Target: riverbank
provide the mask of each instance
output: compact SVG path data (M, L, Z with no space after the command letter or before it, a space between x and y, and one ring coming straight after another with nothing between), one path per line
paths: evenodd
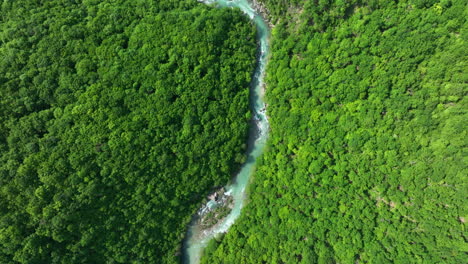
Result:
M269 11L266 7L265 4L257 0L249 0L249 2L251 2L252 7L255 12L260 15L263 19L268 25L270 29L274 27L274 25L271 21L271 16Z

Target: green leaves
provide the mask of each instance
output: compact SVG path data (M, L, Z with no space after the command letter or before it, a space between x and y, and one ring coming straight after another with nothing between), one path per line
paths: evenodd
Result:
M462 263L467 248L462 247L465 227L458 218L466 215L467 207L462 197L466 192L466 163L462 157L467 149L466 133L462 128L467 121L466 102L460 92L466 89L466 42L463 38L466 4L462 1L419 3L404 1L375 1L365 4L353 1L307 1L298 7L291 3L265 0L271 12L272 21L279 21L273 29L272 54L267 71L267 99L272 131L269 146L255 175L249 203L240 219L218 247L206 253L205 263L249 263L254 256L261 256L265 263L426 263ZM243 241L252 237L266 243L253 246ZM311 261L302 253L302 260L297 257L300 252L313 252Z
M0 51L3 56L0 81L0 211L0 262L37 263L41 262L66 263L138 262L171 263L178 261L181 241L188 222L203 198L213 186L225 184L243 160L248 122L248 87L254 66L256 46L253 26L237 11L212 9L192 1L85 1L63 5L62 1L48 1L45 8L34 1L3 3L1 28L9 29L1 36L4 43ZM31 12L17 12L25 8Z

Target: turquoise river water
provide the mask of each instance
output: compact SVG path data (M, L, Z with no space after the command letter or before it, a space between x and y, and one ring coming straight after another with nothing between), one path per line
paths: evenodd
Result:
M226 195L232 196L233 200L233 207L231 213L210 229L205 230L201 229L195 216L188 229L186 237L183 244L183 255L184 263L191 264L198 264L202 253L208 242L218 234L225 233L240 215L243 206L246 198L245 189L254 170L257 158L262 154L268 135L269 129L269 125L266 113L266 107L263 100L264 94L264 85L263 81L269 48L269 27L261 15L254 10L252 3L247 0L201 0L202 3L221 8L240 8L255 24L257 28L257 40L259 44L259 49L257 59L257 64L250 87L250 107L253 114L253 119L250 127L247 151L247 159L231 184L225 187ZM214 201L208 201L198 212L216 205Z

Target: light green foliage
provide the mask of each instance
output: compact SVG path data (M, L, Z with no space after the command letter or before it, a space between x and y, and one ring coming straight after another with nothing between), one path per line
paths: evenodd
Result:
M255 29L239 11L214 9L192 1L103 1L99 0L67 1L26 1L2 1L0 21L0 257L0 263L174 263L179 259L180 247L189 220L203 198L213 186L225 184L242 161L248 126L248 88L255 61Z
M266 1L277 24L272 31L272 56L267 69L267 97L272 130L269 145L259 165L250 190L250 201L237 222L220 243L211 245L202 263L465 263L467 251L466 234L467 205L467 138L466 125L468 121L466 92L468 75L466 1L305 1L299 6L290 6L284 1Z

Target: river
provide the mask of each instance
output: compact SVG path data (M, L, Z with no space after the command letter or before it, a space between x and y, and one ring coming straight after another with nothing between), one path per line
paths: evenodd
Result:
M269 48L269 28L262 16L255 11L250 1L246 0L203 0L202 3L221 8L240 8L255 24L257 28L257 40L259 47L257 58L257 65L251 82L249 103L253 116L249 130L249 134L247 148L247 159L234 179L232 184L225 187L226 194L233 198L232 210L227 216L211 228L203 230L199 225L196 215L189 226L183 245L183 261L187 264L198 264L202 253L208 242L218 234L225 233L234 224L235 220L239 217L246 198L245 189L249 182L250 177L253 173L257 159L262 153L265 146L269 130L269 125L266 113L266 106L263 99L264 95L264 78ZM200 211L215 205L212 200L202 207Z

